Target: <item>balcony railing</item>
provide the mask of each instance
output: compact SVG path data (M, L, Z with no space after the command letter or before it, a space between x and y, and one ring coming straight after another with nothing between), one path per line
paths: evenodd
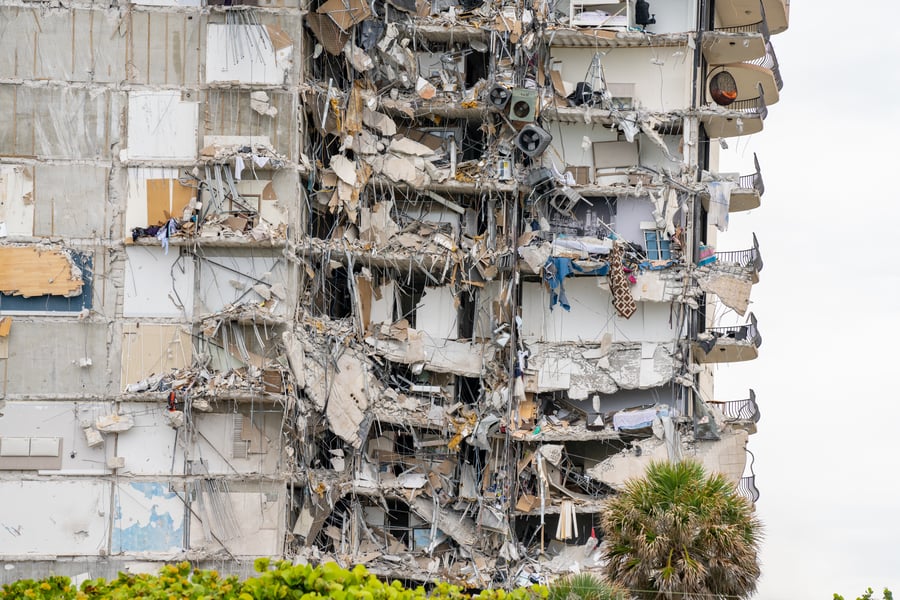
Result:
M755 190L760 197L764 194L765 188L759 164L756 153L754 153L754 157L755 173L740 176L738 184L739 188L748 190L752 189Z
M760 416L760 411L755 399L755 392L751 389L749 393L749 398L740 400L719 402L714 400L710 404L716 405L723 413L727 421L731 422L736 421L746 421L758 423Z
M742 477L737 488L738 493L754 503L758 501L760 494L755 482L755 474L753 469L753 465L755 461L755 457L748 449L747 452L751 457L750 468L750 475Z
M777 88L780 91L783 87L783 80L780 71L780 67L771 42L767 39L765 43L766 50L766 54L760 58L749 61L746 61L751 64L770 70L773 74Z
M758 241L754 232L753 237L753 247L749 249L737 251L715 252L716 262L724 264L737 265L743 267L748 267L752 266L757 273L763 269L763 262L759 248Z
M768 114L768 109L766 104L764 91L761 83L757 83L758 97L749 99L736 101L727 107L728 110L743 113L747 116L758 116L762 119L766 118Z
M729 339L737 341L749 341L758 349L762 343L762 338L758 328L758 324L755 315L751 312L749 315L750 322L744 325L721 327L708 327L705 332L712 334L715 338L722 339Z

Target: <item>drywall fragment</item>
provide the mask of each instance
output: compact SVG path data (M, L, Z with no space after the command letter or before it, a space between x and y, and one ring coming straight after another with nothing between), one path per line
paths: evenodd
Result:
M483 365L493 360L496 346L439 339L430 339L420 331L408 329L406 342L393 339L380 339L370 336L364 340L373 348L376 353L391 361L406 364L423 363L426 370L442 373L449 373L469 377L479 377L483 372Z
M364 0L328 0L319 7L316 12L320 14L328 15L342 31L347 32L351 26L356 24L366 19L372 14L368 3Z
M355 186L357 182L357 173L355 163L346 157L346 156L338 154L331 157L330 164L331 167L340 180L351 186Z
M165 418L168 426L172 427L174 429L178 429L184 425L184 412L175 410L177 411L165 411Z
M0 248L0 293L10 294L27 298L45 295L72 297L81 295L83 282L81 273L67 253L59 250L51 250L34 246L12 246Z
M408 159L390 155L385 157L381 165L381 172L395 182L402 182L415 183L417 175L414 163Z
M395 122L387 115L373 111L367 107L363 107L362 116L363 124L377 131L382 135L388 137L394 136L397 132L397 128Z
M752 287L752 282L749 277L738 277L724 274L720 275L714 275L707 278L700 278L698 283L703 292L715 294L724 305L736 311L741 315L745 315L749 307L749 299Z
M91 448L97 447L103 443L103 438L99 431L92 426L82 428L84 433L87 445Z
M264 91L257 91L250 94L251 101L250 102L251 109L262 115L273 117L277 115L277 107L271 106L268 94Z
M94 426L98 431L109 433L117 433L127 431L134 426L134 418L129 414L122 415L118 414L110 414L112 415L103 416L96 419Z
M441 507L436 507L431 498L418 497L410 505L411 510L424 520L434 524L452 538L461 546L471 550L479 540L474 523L470 518L464 516L464 513Z
M348 147L356 153L364 155L376 155L379 151L379 146L383 150L383 144L379 142L377 137L373 134L366 130L361 130L353 136L346 139L344 147Z
M435 151L426 145L415 141L406 137L397 137L390 142L388 149L389 151L401 154L425 157L433 155Z
M380 246L387 245L392 237L398 233L399 227L391 217L393 206L393 201L376 202L371 209L363 207L360 213L359 238L361 241L374 243Z
M350 35L342 31L335 22L327 14L311 13L307 13L306 17L306 21L313 33L328 53L334 56L340 55L345 44L349 40Z
M293 529L294 534L303 538L307 547L314 542L331 511L329 505L325 498L320 498L316 496L311 496L301 509L297 520Z
M344 55L350 64L359 72L365 72L373 68L374 64L370 56L364 51L352 43L352 40L348 40L344 47Z
M124 468L126 463L125 457L119 456L115 456L113 457L109 457L106 464L107 468L114 470Z
M271 295L280 300L285 300L287 296L287 292L284 283L279 282L272 285L269 289Z
M423 99L428 100L433 98L437 91L434 85L433 85L425 79L419 76L416 83L416 93Z
M265 284L255 284L252 289L258 294L265 300L270 300L272 296L271 290L269 286Z
M34 199L34 184L31 168L23 165L0 165L0 237L15 236L32 236L34 229L35 214Z

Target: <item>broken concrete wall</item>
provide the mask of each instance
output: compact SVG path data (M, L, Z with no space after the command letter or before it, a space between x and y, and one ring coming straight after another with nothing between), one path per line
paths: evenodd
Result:
M199 502L192 503L190 544L191 550L213 554L225 549L230 555L242 557L281 556L284 551L286 496L285 488L276 484L252 484L230 483L218 489L215 483L200 483Z
M34 227L34 176L32 167L24 165L0 165L0 238L24 236L31 237Z
M202 59L206 39L202 34L208 19L207 15L197 12L161 12L150 10L131 10L126 13L127 33L127 45L131 58L127 63L127 77L131 83L159 86L171 86L175 85L196 86L202 81Z
M202 96L206 112L202 132L203 148L215 145L251 145L260 144L274 149L278 154L295 161L299 158L295 150L297 137L294 94L267 89L265 93L266 100L259 109L272 114L262 114L254 108L254 100L249 91L237 89L208 89Z
M18 510L5 516L4 523L7 528L4 535L3 553L10 556L43 555L78 555L97 556L98 550L107 548L107 535L110 518L109 500L112 483L96 479L71 479L67 480L0 480L0 491L7 506L32 507L32 510ZM90 510L72 510L77 506L91 507Z
M578 277L564 280L565 291L571 305L571 311L566 311L559 305L550 310L550 294L541 283L524 282L522 305L523 335L526 339L555 342L598 342L604 333L611 333L613 341L640 340L662 342L673 342L681 333L670 324L670 305L661 303L642 303L638 305L637 312L628 319L619 316L613 307L611 294L600 285L605 284L605 278L593 277Z
M159 247L126 247L126 262L124 286L123 317L183 317L189 319L193 316L195 279L194 259L188 254L177 249L167 255Z
M34 167L34 216L33 233L34 237L57 236L91 239L108 236L112 233L115 208L109 202L110 191L109 186L110 169L106 166L57 164L47 165L38 163Z
M108 352L110 329L105 323L46 322L24 318L15 318L9 334L8 358L0 366L5 369L3 381L3 393L10 396L37 396L46 395L68 397L88 395L107 395L114 392L118 376ZM46 340L54 340L51 345Z
M643 48L613 49L600 59L607 84L634 84L636 104L648 110L662 112L683 108L689 103L691 84L691 63L687 58L687 46L679 48ZM554 48L550 59L560 66L563 81L581 82L590 71L594 54L577 48Z
M116 83L124 80L126 65L121 59L126 51L125 31L116 15L110 12L83 7L56 7L28 8L21 6L0 6L0 19L8 25L7 35L11 51L0 56L0 77L27 80L90 81L101 83Z
M103 436L94 427L96 420L111 413L113 409L109 402L101 401L83 401L77 402L58 400L40 402L32 401L9 401L4 405L0 419L0 439L11 438L48 438L61 440L59 470L64 471L91 471L101 474L107 473L107 456L112 456L111 445L106 444ZM0 459L0 471L6 470Z
M135 385L153 376L161 376L175 369L190 367L192 362L193 350L190 327L182 325L139 323L124 323L122 330L121 355L121 391L129 391L129 385ZM144 391L139 388L133 391ZM144 389L149 389L143 386L138 386Z
M126 157L131 160L191 160L197 158L198 146L198 132L199 104L197 100L186 97L178 90L169 91L132 91L128 93L127 151Z
M746 447L748 436L747 432L740 430L722 432L722 439L714 441L694 441L682 450L685 458L691 458L701 463L707 471L721 473L736 485L742 476L746 462ZM634 447L604 461L589 471L589 475L613 487L621 488L627 480L642 476L647 465L652 461L672 460L665 440L654 437L636 443ZM641 448L638 454L636 447Z
M129 481L115 486L114 506L115 514L111 539L111 553L118 554L129 552L157 553L173 555L184 549L184 501L180 495L163 482Z
M280 315L290 314L292 307L286 294L289 283L287 260L277 251L237 249L230 250L210 249L199 253L199 286L196 299L198 314L218 313L227 307L248 304L269 303L269 314Z
M110 159L113 147L119 143L121 115L125 107L125 94L107 89L88 90L80 88L55 86L31 87L20 84L0 84L0 103L14 109L0 114L0 149L6 155L48 158ZM67 106L67 112L58 111L59 106Z

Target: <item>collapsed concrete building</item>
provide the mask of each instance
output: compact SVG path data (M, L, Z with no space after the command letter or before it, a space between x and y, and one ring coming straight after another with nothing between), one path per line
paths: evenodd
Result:
M121 3L0 1L0 316L0 499L0 559L7 579L53 572L98 577L181 559L238 572L257 555L365 565L376 573L417 581L440 578L475 587L520 584L598 566L599 512L606 498L653 459L692 457L731 478L754 501L757 494L745 444L760 415L755 399L718 399L713 388L715 364L754 359L762 340L748 300L763 264L755 237L743 252L715 252L730 215L758 207L763 188L759 167L744 177L716 169L722 140L758 132L782 85L770 37L788 28L788 0L545 1L421 0L143 0ZM746 324L718 327L723 311L742 316Z

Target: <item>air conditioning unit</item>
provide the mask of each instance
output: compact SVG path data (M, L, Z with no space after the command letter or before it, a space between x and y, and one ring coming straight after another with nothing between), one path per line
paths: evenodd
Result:
M517 122L533 122L536 116L537 100L537 91L521 88L517 88L512 91L511 98L509 104L509 116L512 121Z
M542 128L533 124L528 124L518 133L515 139L516 147L525 154L530 157L534 157L542 153L548 146L552 140L552 135Z
M488 101L490 105L500 110L504 110L507 106L512 95L511 90L499 84L491 87L488 93Z

